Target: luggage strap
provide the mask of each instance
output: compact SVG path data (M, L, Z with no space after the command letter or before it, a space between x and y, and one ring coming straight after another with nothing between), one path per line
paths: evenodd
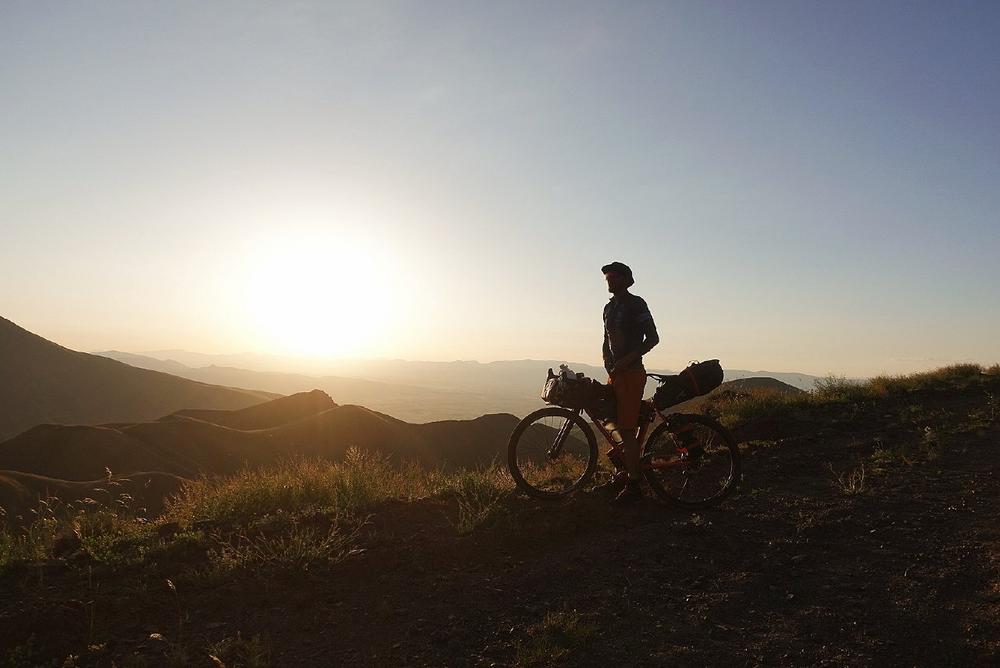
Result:
M694 374L690 366L684 370L689 376L697 394L700 395L701 393L700 387Z

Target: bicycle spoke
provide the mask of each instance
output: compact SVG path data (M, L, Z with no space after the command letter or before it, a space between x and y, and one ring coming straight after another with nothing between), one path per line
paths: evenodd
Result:
M596 454L592 454L591 436L581 426L582 421L560 409L544 409L531 416L516 431L516 438L512 434L510 465L528 491L544 495L561 495L579 486L590 469L592 457L596 459Z
M734 481L734 476L738 468L738 452L735 445L722 427L709 418L692 416L677 423L677 434L671 434L669 427L655 432L650 443L646 444L647 451L653 453L651 464L646 470L646 475L657 494L666 500L673 501L687 507L710 505L727 493Z

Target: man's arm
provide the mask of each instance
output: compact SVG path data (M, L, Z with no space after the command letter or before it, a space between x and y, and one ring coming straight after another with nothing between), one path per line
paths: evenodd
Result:
M646 354L659 343L659 338L654 321L651 316L643 322L643 328L644 340L638 350L638 356Z
M634 313L635 322L642 328L643 340L637 349L626 355L615 363L615 369L627 368L633 364L643 355L647 353L659 343L659 337L651 314L645 301L640 298L636 297L635 304L637 308Z
M642 323L643 327L644 340L640 346L635 350L627 354L619 360L616 360L614 368L619 369L627 368L637 361L640 357L648 352L659 343L659 337L654 323L651 317Z

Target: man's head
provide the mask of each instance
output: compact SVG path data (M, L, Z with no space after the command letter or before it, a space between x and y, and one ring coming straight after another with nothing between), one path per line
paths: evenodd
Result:
M602 267L608 286L608 291L612 293L616 293L626 289L635 283L634 281L631 269L623 263L615 261Z

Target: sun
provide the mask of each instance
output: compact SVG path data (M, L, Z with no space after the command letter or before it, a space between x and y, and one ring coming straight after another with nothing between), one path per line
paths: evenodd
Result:
M380 246L357 237L329 234L311 234L305 237L273 238L258 243L243 257L246 283L241 289L249 321L255 329L253 338L269 351L300 356L351 357L376 354L392 323L396 299L397 276L392 271L393 264Z

